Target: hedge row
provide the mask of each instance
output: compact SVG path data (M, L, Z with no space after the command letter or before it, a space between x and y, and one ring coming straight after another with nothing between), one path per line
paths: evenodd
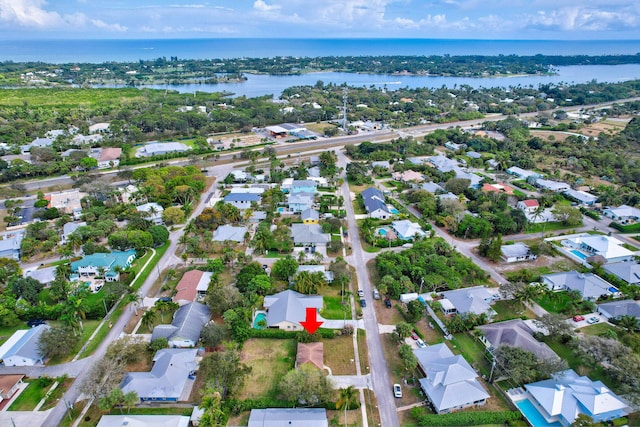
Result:
M281 408L293 408L300 405L296 402L278 399L268 398L250 399L242 400L234 399L230 399L225 402L225 406L229 409L232 414L237 414L244 411L248 411L252 409ZM315 407L322 408L329 410L336 410L336 402L326 402L315 406ZM358 402L357 406L352 407L351 409L358 409L360 406Z
M260 330L251 328L249 333L249 337L254 338L281 339L298 339L299 332L281 330L279 329L264 329ZM321 328L316 331L314 335L326 339L334 338L336 334L333 329L325 329Z
M414 408L411 412L413 417L418 421L419 425L424 426L467 426L480 425L499 424L503 425L515 421L522 420L522 414L517 411L485 412L458 412L447 414L426 414L422 408Z
M640 232L640 223L631 224L627 225L621 225L615 222L610 222L609 226L618 230L624 233L633 233Z

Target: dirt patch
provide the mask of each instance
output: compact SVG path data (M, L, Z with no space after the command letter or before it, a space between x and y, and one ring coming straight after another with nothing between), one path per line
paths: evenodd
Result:
M350 427L353 426L362 426L362 420L361 411L359 407L358 409L343 411L333 411L327 410L327 418L329 421L329 425L344 426L345 420L345 413L346 415L346 425ZM358 401L359 399L359 392L358 394Z
M128 322L125 326L123 330L123 332L128 333L126 334L131 334L133 330L146 310L139 308L137 311L137 316L134 312L134 315L130 318Z
M295 340L257 339L249 339L243 346L241 354L241 361L248 366L252 366L252 371L246 379L244 387L238 394L238 398L242 399L266 397L273 397L280 380L288 371L294 367L295 359Z
M355 356L352 336L341 336L333 339L323 340L324 346L324 364L331 368L333 375L356 375L355 360Z
M554 266L559 267L563 264L568 262L573 265L573 263L562 256L551 256L543 255L532 261L516 263L499 263L494 265L494 268L499 272L509 272L521 270L525 268L528 269L535 269L547 267L552 270L555 269Z

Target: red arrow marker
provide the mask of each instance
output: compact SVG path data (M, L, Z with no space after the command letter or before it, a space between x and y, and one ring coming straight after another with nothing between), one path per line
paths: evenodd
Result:
M317 313L316 308L310 307L306 309L306 320L299 323L312 335L324 322L317 321L316 317Z

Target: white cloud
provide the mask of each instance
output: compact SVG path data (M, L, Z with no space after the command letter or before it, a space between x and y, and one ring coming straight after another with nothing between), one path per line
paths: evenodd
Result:
M264 0L256 0L253 5L253 8L260 11L265 12L275 11L280 9L281 7L278 5L271 5L267 4Z
M108 24L101 20L92 19L91 22L96 28L103 29L108 31L117 32L125 32L127 31L127 27L119 24Z
M637 14L630 10L620 10L616 11L606 10L601 10L589 7L574 6L561 8L549 11L539 11L534 15L530 15L527 20L528 27L556 30L571 31L600 31L622 29L621 27L630 27L637 26L640 22L640 18Z

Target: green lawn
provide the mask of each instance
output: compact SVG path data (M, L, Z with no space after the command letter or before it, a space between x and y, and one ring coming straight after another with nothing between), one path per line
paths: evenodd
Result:
M582 221L580 224L573 226L568 226L561 222L546 222L548 223L530 224L528 225L525 232L529 234L545 232L544 233L561 230L574 229L579 228L583 226Z
M581 332L587 335L601 335L608 331L612 330L617 333L621 331L620 329L610 324L606 323L599 323L591 325L580 328L580 332Z
M461 353L466 360L477 370L488 377L491 369L491 365L486 348L470 333L463 333L455 334L449 345L454 348L454 352Z
M25 390L19 395L9 408L10 411L32 411L38 403L42 400L53 383L53 380L48 378L43 378L41 379L29 379L24 381L29 384Z
M640 250L640 249L627 243L623 243L622 246L627 249L634 252Z
M567 292L555 292L551 293L544 293L539 297L534 300L543 308L549 312L558 313L562 312L570 303L570 299Z
M523 309L519 303L515 301L511 300L501 300L503 301L498 301L493 304L492 307L497 313L497 315L494 319L494 322L496 322L518 318L524 317L529 318L536 318L535 314L525 307L523 311Z
M0 345L2 344L9 338L18 330L23 329L27 329L28 327L25 322L20 321L19 323L13 326L10 326L0 327Z
M344 302L344 306L342 303L342 298L339 296L325 296L323 299L324 307L320 313L324 319L329 319L340 320L344 319L346 313L346 319L351 319L351 309L349 299L345 295Z

